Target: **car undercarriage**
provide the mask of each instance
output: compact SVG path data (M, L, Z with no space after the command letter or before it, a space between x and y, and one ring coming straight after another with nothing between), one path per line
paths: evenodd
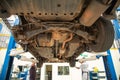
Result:
M35 56L38 61L39 61L38 66L40 66L41 67L44 62L69 62L71 67L75 67L75 60L79 55L85 51L90 52L94 51L95 52L103 52L109 49L112 45L114 38L114 29L110 20L114 18L115 18L115 11L118 6L119 6L120 2L120 0L32 0L23 0L25 1L17 0L0 0L0 17L2 18L6 18L10 16L11 15L18 15L19 19L19 25L16 25L12 27L8 27L11 31L17 43L21 45L23 47L24 51L28 51Z

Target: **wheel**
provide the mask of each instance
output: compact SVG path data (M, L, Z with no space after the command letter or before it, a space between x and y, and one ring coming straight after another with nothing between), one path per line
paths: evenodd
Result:
M69 63L70 67L75 67L75 59L71 57L69 60Z
M95 39L95 43L91 44L89 47L92 51L97 52L103 52L109 49L109 47L110 49L112 45L114 40L114 29L112 24L111 21L105 19L101 17L100 17L93 26L98 27L98 35L96 41Z
M75 62L71 62L69 63L70 67L75 67Z
M37 67L40 68L42 67L43 63L43 61L40 61L42 62L37 63Z
M45 58L44 58L40 56L38 57L37 58L39 62L38 64L37 62L37 67L41 68L42 67L44 62L45 62Z

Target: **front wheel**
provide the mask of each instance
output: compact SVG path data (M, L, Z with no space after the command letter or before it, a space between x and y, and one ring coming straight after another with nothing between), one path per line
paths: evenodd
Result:
M69 63L70 67L75 67L75 62L76 64L75 59L76 58L71 57L69 59Z

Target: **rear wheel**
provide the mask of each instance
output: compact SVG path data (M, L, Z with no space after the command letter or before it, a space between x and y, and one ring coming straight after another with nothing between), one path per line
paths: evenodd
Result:
M75 59L71 59L69 63L70 67L75 67Z
M47 62L47 58L46 60L45 58L38 55L39 56L35 56L36 58L39 62L37 63L37 67L40 68L43 66L43 63Z
M105 19L101 17L102 18L99 18L93 26L98 27L98 33L96 41L92 44L89 45L91 46L89 46L92 51L97 52L103 52L107 50L112 46L114 39L114 29L112 24L111 21Z

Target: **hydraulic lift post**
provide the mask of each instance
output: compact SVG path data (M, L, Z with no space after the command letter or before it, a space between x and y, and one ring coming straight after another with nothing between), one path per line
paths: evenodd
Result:
M116 71L115 73L114 65L112 59L110 50L107 51L108 55L109 56L103 56L103 58L105 69L107 80L117 80Z
M13 61L14 58L10 56L9 57L10 51L11 49L15 47L15 41L13 37L14 36L11 36L9 42L8 48L7 49L4 63L2 67L2 70L0 76L0 80L10 80L10 76L12 67Z

